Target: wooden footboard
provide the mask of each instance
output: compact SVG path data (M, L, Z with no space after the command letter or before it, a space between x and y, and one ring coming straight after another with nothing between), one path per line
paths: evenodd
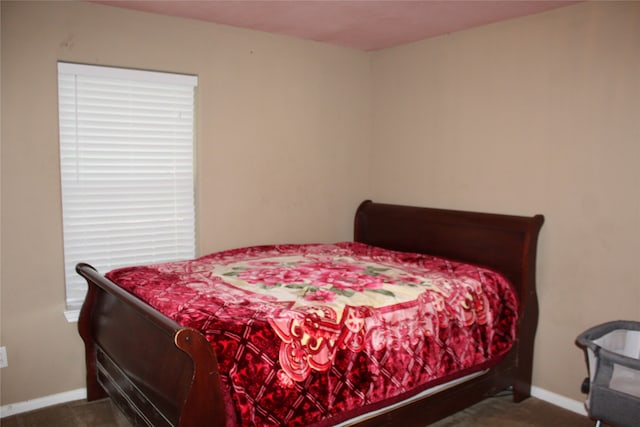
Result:
M227 418L215 354L209 342L198 331L180 326L99 274L89 264L79 264L76 271L88 281L89 289L79 320L79 332L85 344L88 400L109 396L136 425L159 426L225 426ZM517 288L520 301L518 336L515 346L502 363L480 377L368 420L360 421L361 426L425 425L473 404L500 390L513 386L515 400L520 400L530 395L533 348L538 316L538 306L535 285L536 238L543 223L543 216L524 217L464 212L381 204L365 201L359 207L355 217L354 240L390 249L426 253L483 265L501 271Z
M159 426L202 426L202 420L209 420L206 425L221 426L225 424L224 406L221 393L216 359L213 350L202 334L190 328L184 328L161 314L97 273L92 267L86 264L78 264L76 271L87 280L89 286L88 293L80 315L79 324L80 334L85 344L87 373L87 394L89 401L109 395L125 414L138 425Z

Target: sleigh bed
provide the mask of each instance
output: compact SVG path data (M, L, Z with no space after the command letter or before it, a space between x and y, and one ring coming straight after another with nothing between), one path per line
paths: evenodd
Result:
M104 277L88 264L78 264L77 271L89 284L78 327L85 345L88 400L110 397L135 425L166 426L291 425L425 426L505 389L512 389L515 402L530 396L534 339L539 316L535 282L537 238L544 219L541 215L526 217L391 205L365 201L356 209L353 241L329 245L287 245L255 247L212 254L193 261L117 270ZM344 271L327 261L327 252L339 254L339 263L352 256L369 279L360 291L379 299L396 298L397 289L420 294L421 304L405 301L391 305L406 313L432 313L420 322L424 338L402 320L395 325L401 344L388 337L372 339L375 322L365 315L370 308L347 307L343 314L347 321L331 318L331 301L360 297L349 287L361 282L346 280ZM460 311L452 321L443 320L433 307L449 304L424 298L420 286L432 287L402 271L402 288L389 287L387 279L396 264L440 271L443 287L433 294L438 298L451 288L447 274L452 270L470 271L470 278L463 279L462 305L479 304L483 311L494 299L506 314L477 315L477 311ZM307 267L308 259L292 261L293 251L300 248L317 263L330 270L330 290L292 280L251 280L256 265L272 267L274 262ZM262 307L276 287L298 293L314 306L294 310L281 304L263 330L250 325L261 323L250 307ZM430 373L450 358L458 368L411 387L394 379L385 382L391 369ZM171 277L189 273L185 290L225 307L240 297L233 311L211 313L192 298L176 293ZM442 336L464 350L466 366L446 349L430 363L423 342L443 341ZM244 307L249 316L239 331L225 330L211 324L212 319L239 318ZM313 405L319 381L334 381L330 406L321 402ZM474 285L485 280L503 286L492 296L479 298ZM466 323L483 325L479 332L452 336L451 322ZM279 349L250 352L266 335L278 336ZM422 354L413 359L389 361L386 347ZM389 323L398 316L384 308L376 316L378 323ZM289 415L263 414L270 405L289 410ZM218 275L199 272L203 264L223 268ZM243 274L253 286L249 291L233 282ZM317 407L324 408L326 417L304 419ZM360 377L369 390L349 389ZM505 328L502 332L488 328L489 320ZM231 289L230 295L218 296L219 286ZM490 343L485 350L466 338ZM245 364L240 376L237 360L240 356ZM382 266L366 264L372 259L382 260ZM371 359L376 366L361 365L363 359ZM338 364L356 368L356 373L349 372ZM253 395L248 390L258 384L261 388ZM271 256L267 261L257 259L265 253ZM234 383L236 377L244 377L245 383ZM276 389L264 390L268 381ZM377 381L384 385L375 389L372 384ZM195 277L214 277L208 282ZM432 336L434 328L444 335ZM150 303L142 301L148 293Z

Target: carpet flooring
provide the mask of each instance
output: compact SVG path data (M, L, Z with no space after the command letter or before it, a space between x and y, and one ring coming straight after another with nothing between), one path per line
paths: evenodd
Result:
M464 426L485 427L585 427L595 426L594 422L585 417L552 405L535 398L530 398L520 403L513 403L510 396L489 398L467 409L431 425L430 427L460 427ZM77 401L5 418L0 421L1 427L131 427L131 425L109 400L102 400L94 402Z

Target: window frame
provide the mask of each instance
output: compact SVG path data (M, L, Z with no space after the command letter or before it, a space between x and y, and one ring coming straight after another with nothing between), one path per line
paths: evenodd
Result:
M107 66L82 64L58 61L58 113L60 158L59 158L63 224L63 252L65 292L65 316L69 322L77 321L80 312L82 301L78 304L78 285L68 284L69 277L76 277L75 268L71 274L67 254L67 241L65 236L68 232L65 220L65 192L68 188L63 177L63 116L61 80L62 76L71 74L78 78L95 78L134 82L145 82L142 84L176 85L192 88L190 111L186 114L187 118L179 117L184 122L190 122L190 149L188 161L189 165L190 185L187 186L191 194L184 198L190 201L191 216L186 224L192 228L188 251L188 256L154 259L149 262L164 262L172 260L193 258L197 252L196 183L196 113L198 77L194 75L173 73ZM94 262L90 259L76 259L72 262L74 267L76 262ZM116 265L109 269L122 267L133 264L141 264L139 262ZM72 291L77 295L74 299L69 298ZM71 305L72 301L76 301L76 305ZM187 194L177 192L174 194ZM75 98L76 105L79 103Z

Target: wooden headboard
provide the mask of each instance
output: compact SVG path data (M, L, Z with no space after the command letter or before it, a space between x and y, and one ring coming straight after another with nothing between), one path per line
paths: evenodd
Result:
M538 235L544 221L543 215L535 215L531 217L437 209L376 203L366 199L360 205L355 215L354 234L355 241L394 250L428 254L484 266L502 273L516 288L520 302L516 351L517 368L514 396L517 401L528 396L530 388L534 340L538 321L538 303L536 287L536 256Z
M502 273L515 285L519 287L524 272L535 274L535 271L529 271L528 267L535 264L538 233L544 221L544 217L539 215L528 217L404 206L376 203L368 200L361 203L355 215L354 240L360 242L395 250L429 254L476 264L488 267Z

